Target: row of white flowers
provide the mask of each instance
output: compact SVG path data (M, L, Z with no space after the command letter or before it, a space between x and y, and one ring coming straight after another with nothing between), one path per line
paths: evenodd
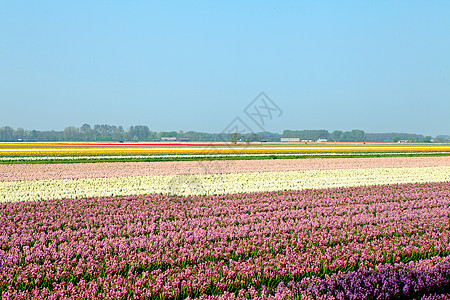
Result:
M190 175L148 176L101 178L67 179L0 182L0 202L35 201L39 200L90 197L120 196L157 193L183 195L202 195L287 190L292 190L373 185L391 184L400 183L439 182L450 181L450 166L434 167L396 168L361 169L315 170L282 172L240 173L222 174Z
M56 161L61 160L68 160L66 161L75 160L94 160L117 159L150 159L173 158L198 158L215 157L219 158L224 157L265 157L280 156L284 157L293 156L348 156L350 155L355 156L361 155L362 156L396 155L432 155L449 154L449 152L438 152L435 151L431 152L382 152L350 153L338 153L334 152L326 153L275 153L235 154L198 154L186 155L182 154L178 155L110 155L100 156L96 155L88 156L26 156L17 157L19 156L9 157L10 156L0 157L0 161L39 161L46 160L44 161L52 160Z

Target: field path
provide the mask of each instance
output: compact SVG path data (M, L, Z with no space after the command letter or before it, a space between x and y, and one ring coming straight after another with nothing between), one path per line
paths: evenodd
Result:
M428 167L443 166L450 166L450 155L440 157L391 157L369 158L328 158L294 159L256 160L232 160L210 161L186 161L164 162L118 162L96 163L50 164L0 164L0 181L37 180L62 179L102 178L141 176L175 175L182 174L186 175L199 174L270 172L314 170L357 169L380 168Z

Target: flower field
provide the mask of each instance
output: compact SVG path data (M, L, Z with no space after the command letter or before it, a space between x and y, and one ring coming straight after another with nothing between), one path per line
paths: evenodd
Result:
M304 299L394 299L403 298L444 299L450 285L450 183L442 182L343 188L232 194L217 196L195 196L183 197L160 195L67 199L0 204L0 289L2 299L182 299L186 298L219 299L248 298L271 299L299 298Z
M112 143L108 144L92 143L24 143L0 143L0 161L18 161L22 160L31 161L64 159L68 160L110 159L127 158L132 159L155 158L196 158L206 156L213 156L248 155L252 156L277 155L322 155L327 154L332 155L388 154L393 155L402 153L407 154L450 154L450 146L445 144L439 145L415 145L343 144L298 144L294 145L290 144L279 145L275 144L219 144L142 144L136 143L132 144Z
M214 161L121 162L66 164L2 164L0 168L0 299L450 299L450 156L426 157L379 157Z

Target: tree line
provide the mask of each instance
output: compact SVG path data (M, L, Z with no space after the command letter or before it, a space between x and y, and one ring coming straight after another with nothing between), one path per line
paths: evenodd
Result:
M433 138L429 136L425 137L419 134L399 133L367 133L362 130L355 129L350 131L344 131L336 130L332 132L325 130L285 130L282 135L283 138L298 138L301 140L311 140L315 141L319 139L326 139L327 141L338 142L397 142L401 140L412 142L429 142Z
M159 141L165 137L174 137L186 140L195 141L209 141L224 142L229 140L229 134L191 131L184 132L183 130L178 131L151 131L148 126L142 125L131 126L127 130L122 126L108 125L104 124L91 126L85 123L81 127L69 126L62 131L52 131L26 130L19 128L15 129L9 126L0 127L0 141ZM281 134L277 133L264 132L242 135L241 139L248 141L280 141Z
M14 129L8 126L2 127L0 129L0 140L5 141L121 141L125 140L136 141L143 140L141 141L150 140L152 136L151 132L147 126L140 125L132 126L126 131L122 126L108 125L96 125L92 127L88 124L84 124L80 127L68 126L62 131L53 131L25 130L21 128Z
M103 124L91 126L88 124L84 124L80 127L70 126L61 131L50 131L28 130L21 128L15 129L9 126L0 127L0 141L158 141L165 137L174 137L191 141L211 141L222 142L230 140L230 134L218 133L212 133L192 131L151 131L148 126L142 125L136 125L125 129L121 126ZM341 131L337 130L330 132L327 130L284 130L282 134L269 132L264 132L241 134L238 136L232 136L236 141L245 142L279 142L281 138L298 138L301 140L313 140L324 139L335 142L394 142L402 140L413 142L428 142L433 139L429 136L424 137L424 135L403 133L367 133L362 130L355 129L350 131ZM450 136L441 135L435 138L434 141L450 141Z

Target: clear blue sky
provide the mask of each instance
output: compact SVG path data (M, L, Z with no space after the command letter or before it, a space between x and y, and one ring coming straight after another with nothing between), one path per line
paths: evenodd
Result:
M265 129L279 133L284 129L361 129L367 132L410 132L434 135L450 133L450 1L233 1L178 2L172 1L10 1L0 0L0 126L61 130L66 126L83 124L148 125L151 130L190 130L219 132L237 116L245 117L243 110L261 90L267 93L284 112L281 117L268 123Z

